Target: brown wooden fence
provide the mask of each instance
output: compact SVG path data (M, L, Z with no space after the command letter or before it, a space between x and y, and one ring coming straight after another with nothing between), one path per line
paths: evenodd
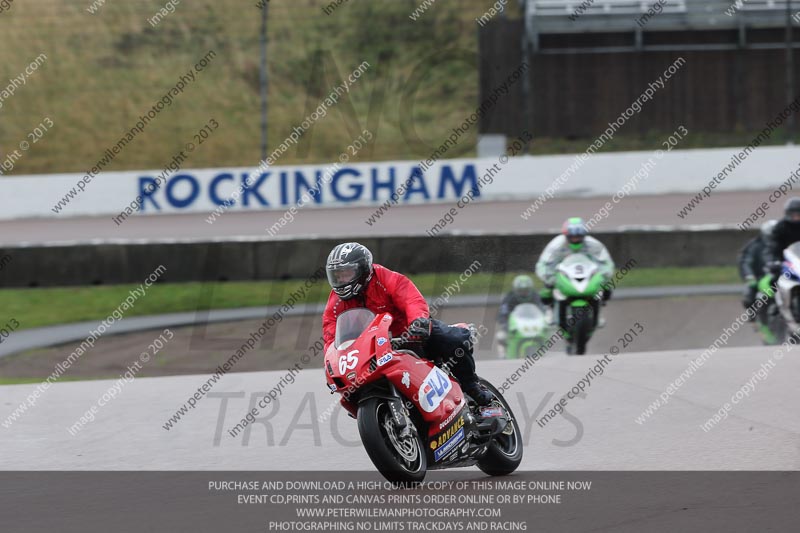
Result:
M514 137L526 128L537 137L566 138L594 138L599 134L678 58L683 57L687 62L645 108L625 125L625 135L636 135L651 131L670 132L682 124L695 134L702 132L757 132L787 106L785 50L751 49L654 52L585 53L551 53L552 49L588 45L600 46L631 45L633 38L632 34L599 34L543 35L540 49L551 52L533 55L529 71L532 93L532 126L526 123L523 82L515 83L507 97L502 97L481 122L481 133L503 133ZM491 94L523 61L521 49L523 26L521 21L498 19L481 28L479 38L481 98ZM737 31L700 32L663 32L648 34L648 44L737 43ZM782 29L750 31L747 37L752 41L780 43L784 39ZM800 50L794 53L796 86L800 88Z

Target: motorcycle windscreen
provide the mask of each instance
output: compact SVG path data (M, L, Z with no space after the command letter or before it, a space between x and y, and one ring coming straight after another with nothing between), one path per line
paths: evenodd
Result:
M544 318L544 314L539 307L534 304L530 303L524 303L526 304L521 304L514 308L513 312L515 316L523 319L532 320L536 320Z
M578 254L573 254L564 259L557 268L572 278L582 279L590 276L596 272L598 268L595 262L587 256L583 254L577 253Z
M358 338L375 318L375 314L366 308L357 308L346 311L337 318L336 331L334 345L337 349L343 349L343 345Z

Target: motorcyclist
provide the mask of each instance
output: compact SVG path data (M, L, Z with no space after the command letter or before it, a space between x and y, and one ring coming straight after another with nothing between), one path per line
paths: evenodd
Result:
M326 350L334 340L337 319L340 314L352 308L363 307L377 314L387 312L392 315L391 334L395 339L400 338L409 345L422 347L422 354L432 359L439 357L451 367L453 374L459 381L464 391L480 405L489 405L494 396L480 384L476 375L472 341L469 330L450 326L438 320L431 319L427 303L418 289L408 277L373 262L372 253L364 246L354 241L337 245L329 254L326 264L327 277L332 289L323 316L323 336Z
M800 240L800 197L796 197L788 200L784 207L784 218L777 223L765 240L762 253L764 272L777 277L780 273L783 257L783 251L791 245Z
M754 305L758 290L758 282L764 271L764 266L763 257L765 244L778 222L777 220L769 220L762 225L759 235L747 242L738 254L738 266L741 279L745 282L746 286L743 295L742 304L745 309L749 308Z
M543 282L545 286L541 294L543 303L550 306L554 303L552 292L555 282L555 278L558 265L568 256L577 253L585 254L597 264L601 273L609 280L614 270L614 263L606 247L598 240L588 235L584 222L580 217L571 217L564 222L561 235L557 236L548 243L541 255L536 265L536 274ZM606 286L603 291L603 305L611 298L612 290ZM564 328L563 310L559 310L558 324Z
M523 303L533 303L539 307L543 306L542 300L535 290L533 279L527 275L519 275L514 278L511 291L505 295L501 303L497 319L498 323L497 343L504 348L506 344L509 317L514 308Z

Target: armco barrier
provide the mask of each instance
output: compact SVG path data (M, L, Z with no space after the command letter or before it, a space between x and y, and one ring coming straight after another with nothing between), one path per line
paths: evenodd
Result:
M35 247L8 247L0 250L0 257L9 257L0 273L0 287L23 287L139 283L161 263L167 267L161 282L206 281L231 281L306 278L323 264L331 247L342 241L330 239L305 239L241 242L142 243ZM495 272L532 270L539 255L552 235L505 235L388 237L355 239L372 249L377 262L406 273L462 271L477 258L481 263L481 270ZM740 247L756 233L733 229L709 231L631 231L595 235L607 245L613 257L620 263L634 257L639 267L675 267L733 265Z

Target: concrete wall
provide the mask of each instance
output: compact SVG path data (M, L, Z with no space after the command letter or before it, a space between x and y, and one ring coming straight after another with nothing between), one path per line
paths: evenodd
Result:
M338 241L327 239L312 240L152 244L112 244L93 246L0 248L0 257L7 257L0 273L0 287L56 286L128 283L140 283L161 264L168 268L160 280L164 282L306 278L323 264L329 251ZM485 235L475 236L363 238L358 241L372 249L377 261L393 269L409 273L430 272L461 272L476 259L481 262L481 271L531 270L539 254L552 235ZM607 246L618 264L633 258L643 267L732 265L739 249L755 232L747 233L736 230L711 231L635 232L596 234Z
M381 205L397 190L399 204L453 204L470 190L478 191L481 198L491 200L535 198L551 188L557 179L562 184L555 187L558 197L612 196L621 191L631 195L656 195L668 193L697 194L737 156L747 160L724 176L724 191L769 190L781 185L798 167L800 146L762 146L746 155L742 153L743 147L668 150L666 134L655 150L586 154L563 154L493 158L446 159L421 172L418 161L403 161L349 164L334 171L324 166L301 165L271 168L263 173L241 168L191 169L170 176L161 187L145 197L139 211L137 200L153 178L152 171L109 173L101 174L64 207L53 211L54 207L82 176L77 174L8 177L0 180L0 220L39 217L55 220L72 216L108 216L102 223L114 228L129 216L156 216L160 214L211 213L226 199L236 198L229 211L236 212L309 210L315 207L347 207L361 205ZM672 141L679 148L682 138L694 132L681 129L676 122ZM318 176L319 188L307 193Z

